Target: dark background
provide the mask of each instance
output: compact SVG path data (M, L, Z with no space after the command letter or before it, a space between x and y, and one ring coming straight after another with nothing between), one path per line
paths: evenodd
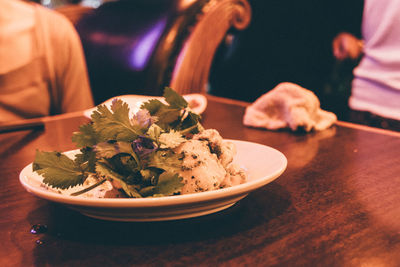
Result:
M229 30L225 39L216 51L210 72L208 87L208 94L252 102L281 82L291 82L296 83L314 92L320 99L322 108L335 112L341 120L348 109L347 101L351 88L352 70L358 62L336 62L332 54L332 41L338 33L345 31L360 37L363 6L363 0L248 0L252 9L252 18L249 27L241 31ZM80 20L76 25L82 41L86 56L91 84L96 105L116 95L131 94L161 95L163 88L169 84L173 66L186 38L195 24L196 20L207 0L198 0L193 7L183 11L178 11L179 0L118 0L104 3ZM153 55L142 69L135 69L129 66L129 56L133 46L160 18L166 18L164 33L159 37L157 46L154 47ZM180 24L178 37L163 58L156 58L157 52L163 39L178 20Z
M242 32L233 32L234 38L231 44L222 43L215 57L211 72L209 89L211 94L249 101L253 101L262 94L267 92L281 82L293 82L315 92L319 97L324 99L324 89L327 84L340 77L333 77L338 70L332 54L332 40L340 32L345 31L350 32L360 37L363 4L363 0L339 0L331 1L305 0L301 1L291 0L249 0L253 14L250 26Z

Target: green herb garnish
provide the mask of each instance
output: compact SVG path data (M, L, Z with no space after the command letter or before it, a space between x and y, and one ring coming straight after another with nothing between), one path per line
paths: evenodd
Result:
M150 100L142 104L140 111L130 118L128 105L119 99L114 100L109 110L105 105L99 105L92 115L90 123L80 126L79 131L73 134L72 140L80 150L73 160L59 152L45 152L37 151L32 169L44 177L43 183L56 188L65 189L83 184L91 174L99 179L96 184L71 195L77 195L91 189L107 180L111 180L120 184L123 191L129 197L169 196L179 193L183 185L181 177L177 174L182 165L182 155L176 153L172 150L186 140L187 134L195 134L203 129L199 122L200 116L190 111L186 100L171 88L166 87L164 91L164 97L167 104L155 99Z

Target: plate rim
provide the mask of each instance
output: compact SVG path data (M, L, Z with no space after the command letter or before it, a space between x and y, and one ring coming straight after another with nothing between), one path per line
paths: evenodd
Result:
M108 105L109 104L115 99L120 99L126 102L128 101L125 99L135 98L140 99L137 101L142 101L142 102L153 99L162 100L165 98L161 96L159 96L139 95L135 94L124 94L126 95L121 95L115 96L106 100L100 104L98 105L102 105L104 104ZM196 99L200 101L202 105L198 108L194 109L196 113L201 115L205 110L207 107L208 101L206 96L202 94L198 93L194 93L190 94L186 94L181 96L184 97L186 101L190 101L190 99ZM84 116L90 119L91 119L91 114L95 111L97 106L95 106L95 107L87 109L83 111Z

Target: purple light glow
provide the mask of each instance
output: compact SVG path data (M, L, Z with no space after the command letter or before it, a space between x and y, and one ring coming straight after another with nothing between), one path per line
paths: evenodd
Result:
M166 24L166 18L162 18L162 19L155 23L154 26L149 29L138 42L135 43L132 49L130 60L131 67L138 71L143 70L147 63L156 45L156 44L164 29Z

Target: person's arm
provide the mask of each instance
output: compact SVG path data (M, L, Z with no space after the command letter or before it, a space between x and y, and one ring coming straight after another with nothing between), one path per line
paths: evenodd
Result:
M54 45L54 65L57 82L56 82L59 92L61 104L61 112L63 113L87 109L88 108L93 107L93 99L90 87L86 63L81 42L77 33L72 23L63 16L59 14L54 15L58 17L57 24L53 27L55 34L52 38Z
M334 39L332 43L333 54L337 60L341 60L350 59L354 60L358 59L361 55L363 50L363 41L359 39L350 33L342 32L337 35Z
M363 51L363 44L361 32L364 0L338 0L333 2L332 3L332 14L330 15L332 22L334 22L336 32L332 38L332 51L335 58L340 61L347 59L356 60L360 57Z

